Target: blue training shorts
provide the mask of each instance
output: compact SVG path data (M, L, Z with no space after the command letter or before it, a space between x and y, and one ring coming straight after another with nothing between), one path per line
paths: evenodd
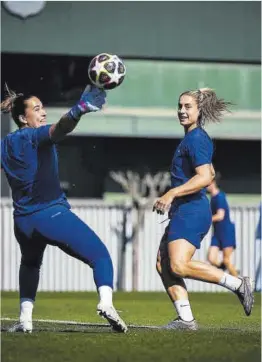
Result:
M178 239L184 239L188 241L199 250L201 242L208 232L211 226L212 216L208 199L206 197L202 197L199 199L193 200L183 203L174 207L171 213L170 221L166 231L167 233L167 243Z
M226 231L223 234L223 236L220 236L215 233L216 234L213 234L211 242L211 246L215 246L219 248L221 250L228 247L233 247L235 250L236 246L235 227L236 226L232 223L230 227L228 227Z

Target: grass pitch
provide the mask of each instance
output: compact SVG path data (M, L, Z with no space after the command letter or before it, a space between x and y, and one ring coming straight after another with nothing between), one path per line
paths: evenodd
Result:
M230 293L191 293L191 303L194 314L200 326L200 331L166 331L142 328L131 328L127 334L119 334L111 332L110 328L96 325L107 322L96 315L97 293L38 293L34 314L34 319L65 320L94 323L94 326L66 326L47 323L34 323L37 331L30 335L26 335L18 333L11 334L4 331L13 323L9 321L2 321L1 348L1 362L80 362L84 361L97 362L121 362L148 361L166 362L170 361L211 362L259 362L261 357L261 334L260 295L256 294L255 306L251 317L246 317L236 296ZM115 293L115 303L116 307L127 324L139 326L147 325L152 326L159 326L167 323L176 316L172 305L165 293ZM19 310L17 293L2 293L2 318L16 318Z

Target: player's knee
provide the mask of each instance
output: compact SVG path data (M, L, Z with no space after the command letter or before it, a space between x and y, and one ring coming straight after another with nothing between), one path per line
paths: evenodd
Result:
M174 274L179 277L186 277L186 266L185 262L181 261L175 260L174 261L170 261L170 271Z

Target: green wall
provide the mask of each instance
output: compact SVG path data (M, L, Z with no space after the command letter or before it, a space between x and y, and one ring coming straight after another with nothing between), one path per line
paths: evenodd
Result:
M133 57L151 57L181 59L193 59L224 60L254 62L259 62L261 54L261 3L257 1L168 1L112 1L47 1L46 7L39 15L25 19L20 19L9 14L6 10L2 7L1 20L2 39L1 44L2 52L19 52L80 55L94 55L105 51Z
M243 65L234 65L199 63L168 62L160 61L126 61L127 71L126 78L123 83L118 89L108 92L108 97L110 105L130 107L159 107L172 108L176 107L179 94L188 89L196 89L204 86L214 88L219 96L236 103L235 110L260 110L261 102L261 70L260 66Z
M183 129L177 120L176 113L177 101L180 93L188 89L194 89L205 86L212 87L219 96L236 104L232 108L232 114L225 114L222 124L209 124L207 129L211 136L218 139L243 139L256 140L261 138L261 114L260 110L261 94L261 79L260 66L250 65L232 65L208 63L191 63L155 61L138 61L130 60L125 62L127 67L127 73L126 78L121 86L108 92L107 104L103 112L87 115L78 125L75 134L84 135L90 135L140 137L158 137L163 138L183 136ZM57 107L47 108L48 114L49 123L57 122L63 113L67 113L68 108ZM83 76L83 87L85 81Z

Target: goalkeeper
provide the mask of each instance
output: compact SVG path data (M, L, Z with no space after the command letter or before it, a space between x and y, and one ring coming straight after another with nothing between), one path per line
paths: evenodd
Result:
M96 285L100 300L97 307L97 313L108 320L113 329L119 332L126 332L127 328L124 322L119 316L112 303L113 285L113 267L111 258L106 247L93 230L77 217L70 209L70 205L60 187L58 171L58 158L55 144L61 140L68 134L73 131L84 114L101 110L106 98L105 92L93 86L88 86L83 93L79 102L55 124L47 125L46 120L47 115L42 103L36 96L19 94L9 90L6 85L7 97L1 104L1 112L11 112L12 117L18 128L15 132L8 134L1 142L1 166L6 174L12 193L14 212L14 231L21 250L21 261L19 273L20 308L20 319L9 331L15 331L32 332L32 314L39 281L39 273L46 245L52 245L57 246L66 253L89 265L93 270L94 281Z

